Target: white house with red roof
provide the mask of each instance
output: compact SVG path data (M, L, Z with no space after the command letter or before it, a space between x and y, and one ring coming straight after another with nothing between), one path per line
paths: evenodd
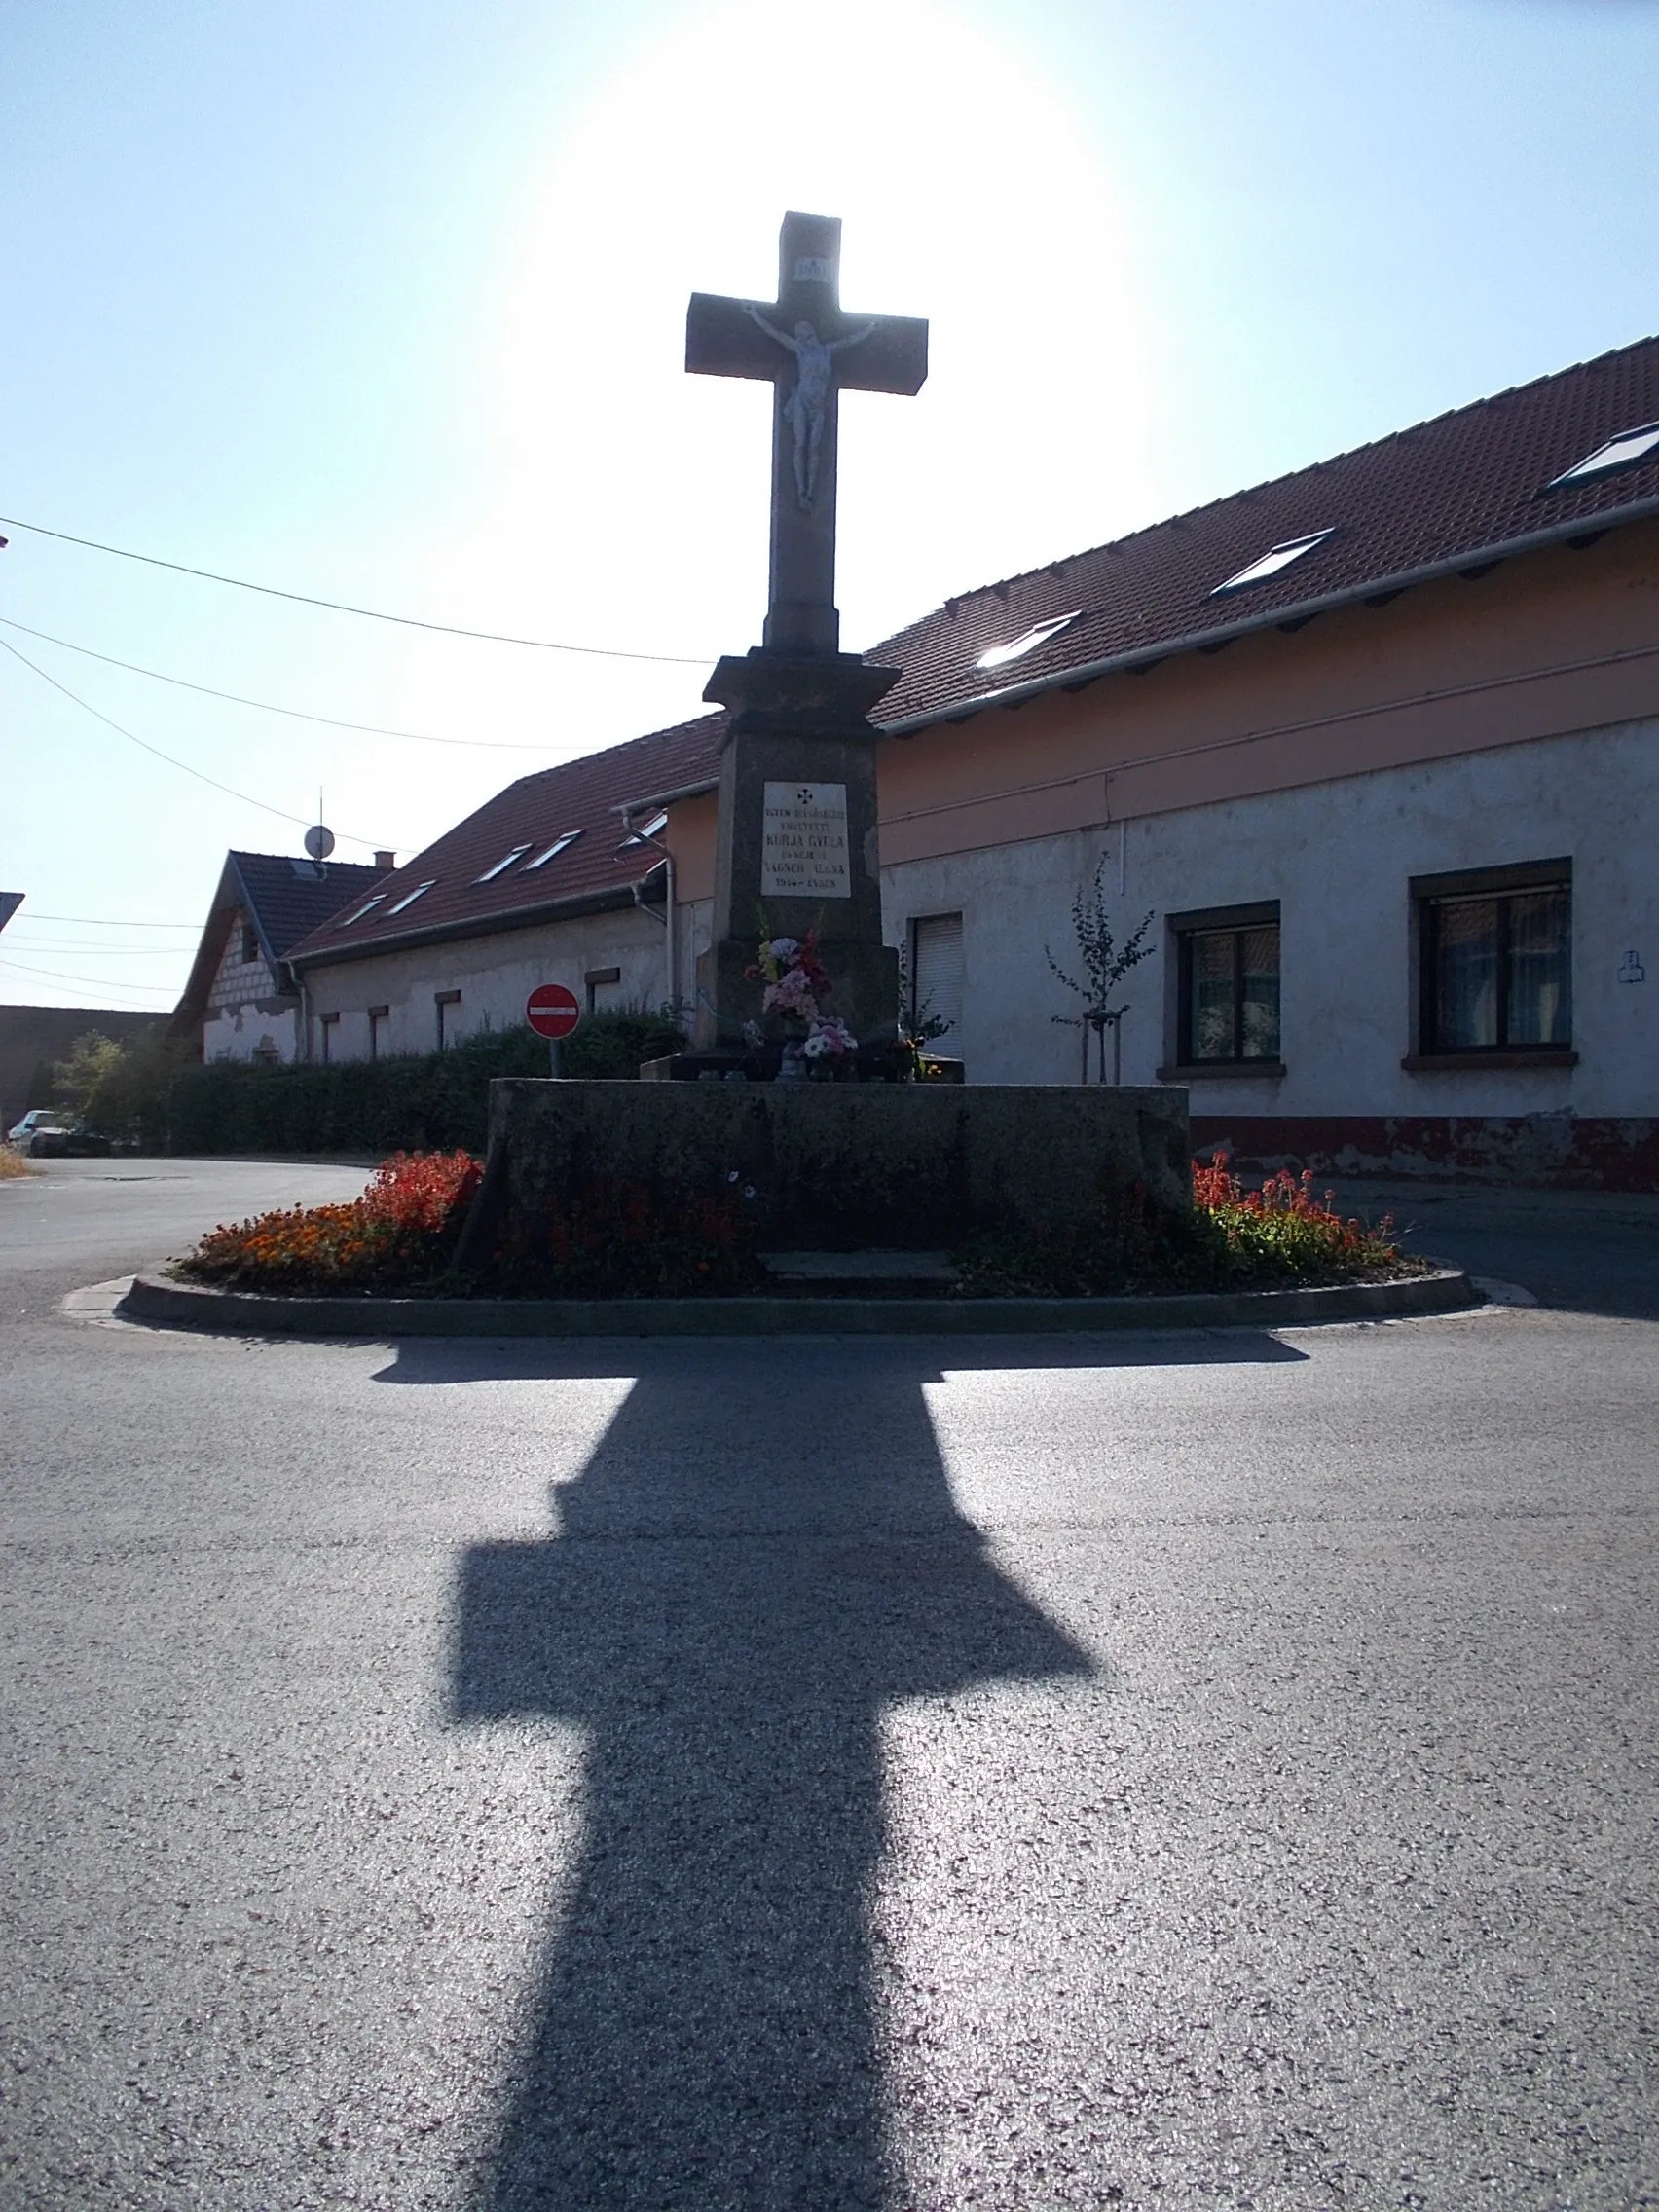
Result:
M312 1059L362 1059L437 1051L476 1032L518 1025L530 991L544 983L565 983L586 1009L658 1008L680 996L674 861L662 838L666 806L624 811L644 785L666 792L707 787L717 761L719 719L710 716L520 779L400 868L379 879L305 938L290 956L306 1001Z
M880 854L889 928L974 1082L1078 1081L1077 1002L1051 973L1045 948L1075 970L1071 905L1099 873L1121 936L1150 912L1152 956L1127 978L1119 1043L1124 1081L1187 1084L1199 1141L1230 1139L1242 1156L1401 1171L1476 1170L1659 1188L1659 340L1644 341L1086 553L955 598L866 656L903 672L880 708ZM425 1049L459 1031L513 1018L535 981L565 981L582 996L689 1000L710 922L720 717L714 715L517 784L294 950L315 1053Z

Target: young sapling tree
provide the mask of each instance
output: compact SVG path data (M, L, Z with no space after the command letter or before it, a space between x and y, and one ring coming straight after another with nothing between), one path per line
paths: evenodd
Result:
M1121 1080L1121 1023L1128 1003L1114 1004L1114 997L1128 973L1154 949L1145 940L1154 917L1150 909L1132 934L1120 947L1112 927L1103 877L1107 864L1104 854L1098 862L1090 887L1080 886L1073 901L1072 917L1084 980L1066 973L1046 943L1045 954L1051 973L1084 1003L1077 1015L1054 1014L1055 1023L1080 1028L1082 1082L1088 1081L1088 1048L1091 1031L1098 1041L1098 1082L1106 1082L1105 1029L1112 1027L1114 1040L1114 1083Z

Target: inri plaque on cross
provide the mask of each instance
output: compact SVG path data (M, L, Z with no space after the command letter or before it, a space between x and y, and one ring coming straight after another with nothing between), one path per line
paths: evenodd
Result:
M788 655L834 655L838 649L838 617L834 603L837 400L841 388L914 394L927 377L928 325L920 318L849 315L838 304L840 219L791 212L781 226L778 296L771 304L694 293L688 310L685 365L692 372L772 381L775 389L771 512L769 607L764 635L766 648Z

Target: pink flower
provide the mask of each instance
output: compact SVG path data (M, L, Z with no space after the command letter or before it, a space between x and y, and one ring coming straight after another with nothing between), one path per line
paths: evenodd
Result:
M853 1056L857 1051L857 1042L842 1020L832 1016L816 1018L802 1049L805 1055L810 1058Z
M762 1001L763 1011L810 1018L816 1011L810 978L800 969L792 969L764 992Z

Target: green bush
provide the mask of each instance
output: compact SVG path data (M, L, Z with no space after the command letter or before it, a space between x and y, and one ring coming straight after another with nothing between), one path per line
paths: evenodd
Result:
M668 1014L628 1011L590 1015L561 1047L561 1073L567 1077L596 1080L637 1080L642 1063L666 1056L683 1050L687 1039L679 1023ZM545 1048L542 1044L543 1062L537 1072L546 1073Z
M375 1154L463 1150L481 1154L486 1145L489 1085L495 1078L546 1076L549 1068L548 1044L526 1028L476 1035L438 1054L374 1061L271 1068L242 1063L214 1063L183 1070L173 1078L167 1096L168 1147L174 1155L347 1153ZM636 1077L641 1060L677 1050L684 1041L679 1028L664 1016L620 1014L590 1016L562 1047L562 1073L573 1077Z
M48 1064L49 1095L38 1102L55 1104L80 1117L104 1135L129 1140L146 1150L162 1148L166 1139L167 1088L173 1070L159 1023L153 1030L138 1032L121 1043L93 1030L75 1039L64 1061Z

